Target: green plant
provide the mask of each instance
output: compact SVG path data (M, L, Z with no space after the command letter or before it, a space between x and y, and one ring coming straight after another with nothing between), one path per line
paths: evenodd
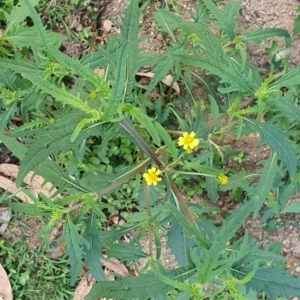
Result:
M267 249L262 251L259 244L252 241L247 232L238 240L235 235L248 217L257 217L264 202L268 200L266 220L277 214L299 188L298 143L295 133L299 126L299 107L295 104L297 97L294 91L300 76L299 67L290 70L286 67L276 74L274 65L261 77L262 70L255 67L248 61L245 43L283 35L288 42L290 36L285 30L274 28L263 28L238 34L235 20L240 7L238 2L228 2L222 12L209 0L200 1L192 22L188 22L166 10L158 9L155 18L157 27L170 36L171 44L161 56L145 52L138 48L139 13L138 0L131 0L124 16L120 34L111 38L95 52L86 55L79 61L65 56L54 45L53 38L42 25L38 15L28 0L24 0L27 12L34 24L31 29L36 37L31 56L20 59L0 58L0 62L11 76L1 82L8 96L18 91L24 98L3 96L7 101L3 102L5 113L1 122L5 128L19 107L31 107L34 100L37 114L42 111L44 115L27 120L27 114L22 114L24 124L17 129L10 126L11 134L0 133L1 140L21 161L17 182L20 186L25 175L32 170L58 187L59 199L54 201L41 194L39 198L31 196L35 206L11 203L11 209L51 219L40 233L46 236L58 220L62 220L63 234L71 267L71 284L75 283L84 261L93 277L98 281L86 299L96 299L100 297L124 299L164 299L168 297L179 299L239 299L252 298L264 291L268 298L300 296L299 280L284 269L283 257ZM267 144L271 150L270 157L262 162L256 173L234 172L221 168L226 153L216 140L227 132L238 137L251 132L260 134L261 144ZM186 202L172 178L177 176L197 177L205 182L205 191L211 202L218 198L218 191L230 191L237 194L245 193L246 197L234 211L219 225L209 215L213 209ZM174 82L180 80L186 88L189 109L185 118L176 105L185 104L181 97L172 96L175 101L148 105L143 101L157 85L171 72ZM145 208L140 205L123 226L117 225L109 231L105 230L106 212L114 210L114 200L118 200L120 187L134 198L139 193L143 199ZM100 260L102 253L103 248L107 257L116 257L130 266L141 258L148 258L147 268L140 270L138 277L123 277L116 275L116 281L106 281ZM179 267L167 270L160 264L161 244L158 227L167 233L168 244L176 258ZM199 109L193 93L194 79L202 84L210 104L210 121ZM111 165L111 157L119 157L119 153L108 155L110 146L116 141L116 136L125 144L131 158L122 156L121 164ZM72 172L66 168L67 161L87 159L94 167L102 163L113 168L85 170L81 175L79 167ZM135 74L145 66L153 68L153 76L146 91L136 83ZM136 228L140 229L138 236L129 244L121 243L122 236ZM144 253L138 245L140 239L147 231L149 238L149 253ZM87 142L89 138L102 140L92 151L85 156ZM215 35L205 22L213 19L220 34ZM267 122L261 122L263 115L272 109L275 115ZM104 68L103 78L92 72L95 68ZM209 81L193 68L199 68L211 77ZM258 178L255 185L249 184L249 178ZM45 106L42 99L48 99L51 105ZM23 144L16 141L15 137L22 137ZM117 205L121 208L126 204L121 202ZM149 107L154 108L149 117ZM272 199L270 191L277 194ZM140 151L133 154L135 147Z

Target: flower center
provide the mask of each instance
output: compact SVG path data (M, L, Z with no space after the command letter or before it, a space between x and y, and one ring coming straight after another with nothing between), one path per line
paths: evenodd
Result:
M194 138L190 136L186 136L185 139L185 144L189 144L192 143Z
M152 181L156 181L157 179L157 175L155 173L151 173L150 175L149 173L149 179Z

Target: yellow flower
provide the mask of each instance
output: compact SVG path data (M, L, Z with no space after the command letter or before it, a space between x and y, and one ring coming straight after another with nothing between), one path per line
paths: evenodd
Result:
M187 151L192 150L197 147L200 142L200 140L195 138L195 134L193 131L189 134L188 132L184 132L182 137L179 137L178 145L181 146L183 146L183 149Z
M228 177L226 175L222 174L221 174L217 176L217 181L222 185L226 185L228 182Z
M163 179L158 176L162 173L161 172L160 170L154 167L150 169L149 168L148 172L143 174L143 177L146 181L148 185L154 184L152 185L157 185L157 183Z

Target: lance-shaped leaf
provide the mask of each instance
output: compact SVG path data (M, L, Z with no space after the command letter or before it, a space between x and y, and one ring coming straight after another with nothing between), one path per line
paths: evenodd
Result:
M128 300L132 299L147 300L150 298L160 296L165 299L167 292L173 288L169 285L161 281L156 275L151 272L145 274L141 274L137 277L125 277L119 278L114 281L105 281L99 282L93 286L92 290L86 298L85 296L85 300L95 300L100 297L117 299L124 300L124 299ZM182 282L190 277L195 273L195 269L191 267L183 267L173 270L160 270L163 274L172 280L176 280Z
M9 122L10 122L11 118L18 112L17 103L16 101L9 106L6 107L6 110L1 112L0 117L0 130L4 130Z
M127 265L131 265L135 263L140 259L142 258L146 258L149 256L142 250L141 246L133 241L133 242L127 244L122 242L116 243L112 245L108 248L106 249L106 253L108 257L113 257L118 259L122 262L126 261Z
M171 57L179 60L183 63L187 65L195 67L199 67L208 71L208 74L215 75L221 78L220 82L228 85L225 87L219 88L220 91L225 93L235 91L243 92L248 93L254 95L259 86L261 82L261 79L255 81L252 75L252 69L248 68L244 68L239 62L229 57L223 56L224 62L219 62L214 59L209 58L196 55L192 55L188 56L184 55L172 55Z
M207 282L211 277L213 269L217 267L219 258L227 242L235 235L237 230L240 228L244 221L252 211L255 204L257 200L256 196L249 201L241 205L239 209L234 212L226 221L221 229L218 234L214 234L215 238L212 245L208 251L206 251L205 259L204 259L200 269L198 269L200 282L203 283Z
M232 175L228 177L228 182L226 185L220 186L220 190L224 191L231 190L235 190L238 188L245 186L245 187L248 186L248 183L251 178L256 177L261 175L259 174L251 174L244 172L240 172L242 173L237 173Z
M300 122L300 110L298 106L294 104L294 97L293 92L290 90L282 95L278 95L278 93L272 93L269 98L266 102L266 106L271 106L272 110L276 112L276 118L281 117L285 118L289 118L294 124L294 125L298 125Z
M158 29L161 31L163 31L169 34L170 37L172 38L173 42L176 41L176 38L173 31L174 27L178 24L182 22L182 19L176 16L170 11L158 8L154 17L154 20Z
M158 122L154 122L154 125L157 131L161 138L164 142L167 147L167 148L171 155L174 160L177 158L178 154L178 149L176 148L175 141L172 140L170 136L164 128Z
M80 273L82 266L82 259L83 253L81 248L83 245L87 248L89 248L90 247L88 242L79 234L77 229L75 225L73 223L70 216L68 214L66 222L64 224L63 231L63 235L66 242L67 248L67 254L69 255L71 267L70 271L71 275L71 285L73 285L78 277Z
M22 160L25 156L26 152L28 151L28 148L24 145L19 142L14 138L13 138L6 134L3 134L1 131L0 133L0 139L5 145L13 154L15 156L20 160Z
M88 248L85 244L82 250L85 252L84 256L86 265L88 266L90 272L95 280L99 281L101 280L105 280L105 277L100 259L101 257L101 243L99 227L96 218L96 214L92 212L88 218L86 222L86 228L83 236L89 244Z
M76 118L70 118L71 119L61 120L57 125L53 125L50 129L43 134L39 136L39 139L33 140L31 146L25 156L21 163L18 176L16 183L20 185L23 179L29 171L34 170L37 165L42 162L50 155L57 153L61 150L66 150L71 147L75 147L79 145L81 141L88 137L97 133L102 124L94 124L91 126L83 128L79 134L77 139L72 143L70 143L70 139L76 127L80 120Z
M15 72L22 73L27 73L38 74L42 75L43 70L40 66L35 63L28 61L27 61L20 59L16 59L0 58L0 63L3 68L8 68L9 69ZM1 73L3 69L0 71ZM9 73L6 74L9 75ZM8 79L7 77L6 80Z
M298 84L299 84L300 76L300 65L298 65L298 66L284 75L278 80L271 84L270 83L269 90L278 90L283 87L291 88L293 85Z
M57 101L59 101L63 103L63 105L69 105L79 109L84 112L89 113L98 113L98 111L92 108L84 102L81 100L79 96L75 96L70 93L63 87L60 88L52 84L48 81L38 76L31 74L22 74L23 77L29 80L45 93L49 94L54 97Z
M265 164L264 168L262 169L262 173L259 181L257 186L255 195L258 196L258 200L253 212L254 216L252 217L256 218L259 211L261 207L266 199L268 193L273 187L273 183L275 178L277 174L280 170L277 163L277 153L275 152L267 161Z
M15 5L9 15L4 9L3 13L4 12L7 24L6 28L6 32L10 31L10 29L14 27L20 23L25 20L25 18L29 16L30 14L30 10L28 9L27 5L22 2L20 2L21 5L16 6ZM39 2L39 0L31 0L31 4L32 6L36 6Z
M166 203L166 205L174 216L182 228L183 228L185 235L189 236L192 239L196 242L199 248L199 249L204 250L209 248L211 244L209 240L204 233L199 230L195 224L196 223L190 223L186 216L178 210L175 206L170 203Z
M213 15L216 19L221 29L232 39L234 36L235 30L235 26L231 23L233 23L233 19L238 15L238 12L240 7L240 3L236 1L234 1L227 3L225 7L223 12L221 12L215 4L210 0L203 0L204 4L207 8Z
M158 82L166 77L174 67L178 65L178 61L177 60L172 58L171 55L176 55L183 54L185 51L182 45L177 45L171 48L170 48L165 52L164 56L161 57L157 60L156 65L153 70L154 75L151 79L150 83L147 90L144 96L148 96L153 89L158 83Z
M257 293L263 291L269 299L277 299L277 296L284 297L285 299L289 299L292 297L300 297L300 278L296 278L287 271L265 267L262 267L257 270L251 280L245 283L247 290L252 289L256 290ZM252 269L251 265L244 268L236 268L232 269L232 273L236 278L241 279L245 277Z
M290 177L293 178L296 172L297 160L297 156L296 158L297 153L293 144L289 139L288 141L288 136L291 135L289 132L285 132L276 127L270 122L264 122L266 123L261 123L257 126L260 136L261 140L261 144L267 144L271 148L273 153L277 153L278 157L284 164L289 172Z
M290 35L287 30L286 30L279 28L264 28L262 27L258 29L250 32L243 40L248 42L252 42L254 43L262 40L263 41L269 38L273 37L280 36L288 38L290 37Z

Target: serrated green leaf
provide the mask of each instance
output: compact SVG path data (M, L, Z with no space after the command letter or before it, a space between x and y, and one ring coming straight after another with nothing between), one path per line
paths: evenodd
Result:
M196 23L202 23L202 24L207 20L208 16L208 11L203 2L199 2L197 7L196 8L196 14L193 18L195 22Z
M137 36L139 29L139 1L137 0L131 0L125 12L124 16L122 20L121 29L121 33L120 42L122 46L126 41L128 41L132 42L137 40ZM134 56L133 59L137 59Z
M50 155L57 153L62 150L67 150L71 147L76 147L80 144L82 140L96 133L98 129L103 124L98 124L94 123L91 127L85 127L79 134L78 138L72 143L70 143L70 139L80 119L72 118L69 119L61 120L61 123L54 125L47 131L39 136L39 139L33 140L31 146L26 154L25 158L21 162L21 167L20 165L18 176L16 181L17 185L20 185L23 179L27 174L28 172L33 170Z
M114 230L107 231L109 230L103 231L101 232L100 236L102 244L103 244L107 247L111 247L116 241L120 242L122 237L141 225L143 222L144 224L145 219L143 219L143 221L137 224L138 223L133 224L129 224L115 228L114 227Z
M300 76L300 65L298 65L298 66L284 75L278 80L271 84L270 83L269 90L280 90L280 88L285 87L290 88L294 85L299 84Z
M110 98L104 109L103 119L110 119L117 111L120 104L125 102L130 96L135 83L135 74L139 67L139 58L138 60L139 53L137 49L138 42L137 35L139 28L139 11L138 0L131 0L125 12L125 15L122 21L120 40L121 50L120 48L117 64L115 71L115 77Z
M0 63L3 68L7 68L13 71L14 72L21 73L25 73L42 74L43 71L41 67L38 65L32 62L20 59L15 59L1 58L0 56Z
M205 5L211 14L215 17L218 22L219 27L232 39L234 36L235 32L235 28L232 24L234 19L238 14L237 12L239 11L240 3L236 1L230 4L231 5L227 4L228 7L226 9L225 8L223 13L219 10L217 6L210 0L203 0L204 5Z
M276 152L272 154L272 155L267 161L265 164L264 168L262 169L262 173L256 189L256 193L255 194L258 198L258 200L253 212L253 217L256 218L262 206L266 199L268 193L273 187L273 183L276 176L279 170L279 168L277 164L277 154Z
M20 23L25 20L26 17L30 15L30 12L27 6L25 5L24 5L23 1L21 1L18 3L22 5L14 6L14 7L10 14L9 14L4 11L4 12L8 26L7 26L5 31L8 32L9 32L12 27L19 24ZM32 6L36 6L39 2L41 0L30 0Z
M261 123L257 126L261 139L261 144L267 144L271 148L273 153L276 152L279 158L284 164L289 172L290 177L293 178L296 172L297 160L295 147L294 149L292 142L287 139L289 135L289 132L284 132L276 127L270 122L264 122L266 123Z
M166 76L174 67L177 62L173 59L172 59L168 56L164 56L157 60L157 63L153 70L154 75L151 79L150 83L147 90L145 94L145 96L148 96L153 89L158 83L161 80L166 77ZM173 52L175 50L171 48L173 50L169 50Z
M207 177L205 178L206 184L207 195L210 201L216 201L218 197L218 185L215 179L216 178L209 177Z
M300 109L293 103L294 99L294 97L293 92L289 90L290 91L286 92L283 96L273 93L276 95L269 95L271 96L266 102L266 106L273 106L272 110L276 112L276 117L281 117L288 118L297 125L300 124Z
M85 262L88 267L90 272L95 280L99 281L101 280L105 280L105 277L100 259L101 257L101 243L99 227L96 219L96 215L92 212L86 221L86 228L83 236L90 246L88 248L84 245L83 249L84 253Z
M82 186L77 178L71 178L68 173L64 172L57 162L52 160L46 159L45 160L35 167L34 172L39 175L40 175L44 178L46 182L49 182L58 187L57 193L54 196L57 194L66 190L71 190L86 193L90 192L90 190Z
M199 67L208 71L208 74L219 76L221 78L220 82L227 85L227 87L220 87L219 90L224 93L236 91L247 93L254 95L256 91L261 83L261 79L253 80L252 69L248 68L243 68L239 62L223 55L224 62L219 62L213 59L195 55L186 56L182 55L171 55L172 58L180 60L184 64L195 67Z
M33 27L25 27L17 26L13 28L12 28L9 33L5 35L4 39L12 46L15 51L18 49L22 49L24 47L32 47L37 41L37 33L35 28ZM64 36L54 32L50 31L46 31L47 38L53 40L53 45L60 45L62 41L68 39Z
M160 195L156 187L154 186L149 186L148 189L149 198L149 202L151 206L154 206L155 204L158 200ZM147 206L146 207L145 197L144 186L143 186L141 191L138 196L137 195L136 201L138 201L139 205L142 207L146 208Z
M142 249L138 244L133 241L133 242L129 243L125 243L121 242L111 245L111 247L107 248L106 249L106 253L109 257L113 257L118 259L122 262L126 261L128 263L127 264L131 265L137 262L139 259L148 257L148 256Z
M284 297L288 299L292 297L300 297L300 278L296 278L287 271L283 271L279 269L275 269L266 267L260 267L256 272L249 282L245 284L248 289L255 289L257 293L264 291L267 297L273 300L277 299L277 296ZM251 265L249 267L237 269L232 269L232 273L235 277L239 279L244 278L248 274L251 269Z
M13 90L13 89L15 78L13 74L14 73L7 69L6 68L1 62L1 58L0 57L0 62L3 67L0 71L0 87L4 87L9 88Z
M224 54L221 44L220 40L217 38L207 26L203 24L198 24L187 22L183 22L181 25L182 27L187 28L197 35L200 39L201 45L208 57L208 59L210 59L214 61L216 65L218 65L225 62L223 58Z
M96 110L92 108L80 99L80 97L77 97L68 92L64 87L60 88L52 84L48 81L33 74L23 73L25 74L22 74L23 77L29 80L40 89L44 92L49 94L55 98L56 100L61 102L65 105L67 104L74 107L79 109L84 112L89 113L97 112Z
M66 222L64 223L63 230L63 236L65 240L67 247L67 252L69 256L70 260L71 268L70 267L71 279L71 285L73 285L78 277L80 273L82 266L82 257L83 253L81 247L83 244L86 248L90 247L88 242L79 234L77 228L73 223L69 215L68 216Z
M178 24L182 22L182 19L176 16L172 13L168 11L158 8L154 17L154 20L158 29L158 30L163 31L169 34L173 41L176 41L176 39L174 35L173 30L174 25Z
M7 125L10 121L13 116L18 112L17 103L16 101L9 106L6 107L5 111L2 111L0 115L0 130L3 131L7 126Z
M298 201L294 201L296 202L293 202L282 210L283 213L294 213L299 214L300 212L300 203Z
M15 156L20 160L22 160L25 156L25 155L28 150L28 148L24 145L19 142L14 138L13 138L6 134L3 134L1 131L0 133L0 139L5 145L12 153Z
M13 203L13 202L9 204L10 209L13 211L15 211L26 214L30 216L36 216L38 217L50 215L50 212L40 207L38 207L35 205L24 203Z
M221 229L217 234L215 232L215 238L210 249L206 253L205 258L201 265L201 270L198 269L200 281L204 283L211 279L212 271L217 266L219 257L224 250L224 247L229 240L235 235L237 230L241 227L243 223L251 212L257 200L257 197L255 197L243 204L229 217L223 225Z
M128 82L130 74L128 74L128 67L127 63L128 59L130 47L130 43L126 42L122 47L120 52L116 69L115 79L114 81L110 98L108 102L104 104L104 109L102 119L106 120L110 119L116 113L119 106L124 100L125 95Z
M251 31L244 39L245 41L254 43L262 40L263 41L267 40L269 38L279 36L290 38L290 34L286 30L279 28L264 28L262 27L254 31Z
M167 147L167 149L170 153L173 159L175 160L178 156L178 150L175 145L175 141L172 140L170 136L166 131L158 122L154 121L154 125L156 129L162 140Z
M147 300L152 297L156 297L159 295L165 297L167 293L172 287L158 279L153 273L147 273L145 274L140 274L136 277L125 277L119 278L115 281L104 281L96 283L93 287L90 293L85 298L85 300L95 300L99 298L99 294L102 297L124 300L124 299L128 300L132 299ZM195 269L188 267L182 267L174 270L166 271L163 274L172 280L183 281L190 277L195 273Z
M234 190L245 185L248 185L249 180L254 177L259 176L259 174L251 174L244 172L240 173L237 173L228 177L228 183L225 185L220 186L220 190L225 191L230 190Z
M180 225L176 219L172 221L172 225L170 229L168 230L167 235L167 246L171 249L171 253L175 256L176 260L177 263L178 261L179 266L183 266L187 264L188 263L185 251L185 240L183 228Z
M114 63L112 64L116 66L117 62L118 54L118 49L120 48L119 39L119 35L112 35L114 36L109 36L107 43L104 45L99 46L99 51L86 53L83 53L83 57L81 58L80 63L84 65L89 65L90 68L93 69L101 67L106 67L109 63L110 59L114 58L113 59ZM104 53L109 53L110 58L103 56L106 54Z
M189 236L189 237L196 242L199 248L200 249L204 249L202 250L208 249L211 244L207 237L199 230L195 224L191 224L183 213L180 212L175 206L170 203L166 203L166 207L170 209L171 212L174 216L182 228L183 228L185 235Z
M137 108L133 108L131 111L131 116L138 120L138 121L148 132L152 138L154 143L158 146L160 146L161 142L160 136L159 135L153 123L153 122L152 118L148 117L141 109Z
M298 15L294 22L293 33L293 35L296 35L300 33L300 16Z
M193 162L183 161L184 164L188 169L195 170L201 174L206 175L204 174L216 176L221 172L219 170L212 167L207 166L199 164L199 161ZM210 152L210 156L211 158L211 154Z

